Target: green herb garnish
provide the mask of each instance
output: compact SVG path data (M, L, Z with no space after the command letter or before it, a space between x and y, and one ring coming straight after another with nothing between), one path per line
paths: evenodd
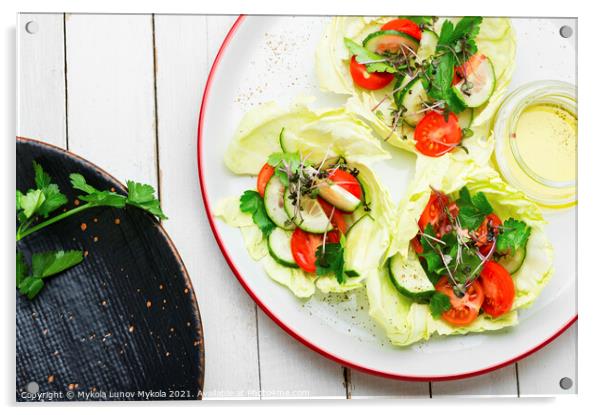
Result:
M128 192L126 196L110 191L101 191L88 184L82 174L74 173L70 175L72 188L85 192L77 198L85 203L49 218L50 214L67 203L67 198L60 190L57 184L53 183L50 175L44 171L41 165L34 161L33 163L35 188L28 190L24 193L17 189L16 196L16 214L18 223L16 237L17 242L26 237L61 220L91 208L103 206L121 208L130 205L146 211L161 219L167 219L161 210L159 200L155 198L153 186L127 181ZM20 293L32 299L40 292L44 285L43 279L55 275L72 267L83 261L83 252L79 250L63 250L34 253L31 258L31 268L27 263L23 254L17 249L16 283Z

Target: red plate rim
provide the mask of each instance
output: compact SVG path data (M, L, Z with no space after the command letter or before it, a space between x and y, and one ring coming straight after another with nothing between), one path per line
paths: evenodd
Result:
M428 376L424 377L398 374L372 369L341 358L328 351L323 349L312 343L278 318L259 298L246 283L230 256L223 242L215 224L206 192L206 188L202 162L202 134L206 104L210 93L214 75L217 70L223 54L227 48L239 27L245 19L246 15L239 15L227 34L214 60L206 82L200 109L197 138L197 165L202 197L206 213L212 232L221 251L229 266L239 282L254 301L263 311L267 315L288 334L306 346L327 358L347 367L373 375L399 380L410 381L439 381L463 379L484 374L514 363L534 353L552 342L573 324L578 318L577 314L572 318L550 337L531 349L504 362L475 371L441 376Z

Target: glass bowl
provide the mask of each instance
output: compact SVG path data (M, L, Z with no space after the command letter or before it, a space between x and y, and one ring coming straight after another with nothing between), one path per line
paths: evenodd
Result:
M577 114L576 87L569 83L558 81L536 81L522 86L514 91L504 100L497 113L494 126L495 146L495 164L506 181L523 192L528 197L544 207L559 208L575 205L577 198ZM574 124L574 134L552 136L542 135L552 131L560 131L548 120L540 120L545 125L523 124L531 121L535 122L535 118L530 118L519 125L522 114L532 114L537 110L546 108L555 117L564 121L567 126ZM521 144L517 138L518 128L527 128L535 135L539 134L537 141L538 146Z

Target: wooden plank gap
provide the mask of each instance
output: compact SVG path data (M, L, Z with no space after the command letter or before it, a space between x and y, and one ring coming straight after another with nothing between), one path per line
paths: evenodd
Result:
M263 398L263 391L261 375L260 343L259 336L259 323L258 308L257 304L254 304L255 314L256 336L257 357L258 375L259 395L259 399L262 400Z
M516 373L516 396L520 398L520 379L518 376L518 363L515 363L514 365L514 369Z
M153 87L154 109L154 122L155 144L155 154L157 182L157 197L160 201L162 198L162 180L160 160L159 129L158 101L157 96L157 52L156 41L155 18L155 13L151 14L152 42L153 64Z
M68 80L67 71L68 67L67 62L67 38L66 27L67 13L63 13L63 41L64 75L65 103L65 148L69 149L69 122L68 101Z
M342 367L343 371L343 379L346 392L346 399L350 399L352 398L352 394L351 392L352 388L351 371L350 369L346 367Z

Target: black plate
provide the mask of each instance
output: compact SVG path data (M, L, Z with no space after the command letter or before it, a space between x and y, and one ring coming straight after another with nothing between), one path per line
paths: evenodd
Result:
M26 392L51 392L44 400L85 400L200 399L204 377L204 346L201 320L194 292L184 265L167 234L152 216L135 208L122 209L102 208L91 209L52 225L23 239L18 244L29 262L32 252L61 249L82 249L88 254L80 265L49 279L40 294L32 302L17 292L16 311L16 378L17 400L31 401ZM123 192L123 185L98 167L69 152L41 142L18 138L17 143L17 189L24 191L34 185L32 160L39 162L68 197L68 207L73 207L78 193L72 190L68 177L70 173L79 172L95 187ZM141 390L152 395L140 395Z

